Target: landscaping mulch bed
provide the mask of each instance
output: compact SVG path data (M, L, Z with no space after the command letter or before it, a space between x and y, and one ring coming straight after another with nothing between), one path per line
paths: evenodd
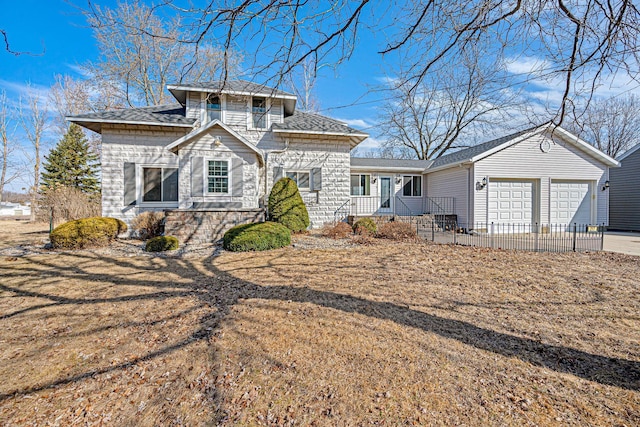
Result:
M328 240L315 235L296 236L295 247L259 253L230 253L211 248L206 252L163 257L114 248L78 251L6 252L20 246L39 247L27 233L0 231L0 419L4 425L431 425L640 425L640 258L610 253L543 254L407 242Z

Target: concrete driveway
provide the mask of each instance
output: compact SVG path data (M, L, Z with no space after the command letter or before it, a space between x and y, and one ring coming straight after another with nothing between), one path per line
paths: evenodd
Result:
M622 232L606 232L604 236L603 249L606 251L617 252L627 254L640 256L640 233Z

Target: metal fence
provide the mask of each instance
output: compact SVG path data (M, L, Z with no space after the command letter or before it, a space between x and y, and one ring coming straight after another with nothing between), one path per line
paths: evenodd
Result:
M470 227L456 222L447 224L434 220L424 221L416 220L416 226L418 235L430 241L440 243L503 249L542 252L569 252L602 251L605 225L572 224L511 224L477 223Z

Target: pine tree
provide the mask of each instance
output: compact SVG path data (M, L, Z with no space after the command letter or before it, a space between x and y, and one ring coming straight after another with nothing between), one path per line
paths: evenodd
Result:
M75 124L71 124L67 132L45 158L43 166L44 170L42 174L42 191L46 193L47 189L54 189L62 187L74 188L88 194L93 194L100 191L97 174L98 164L98 156L91 149L89 143L80 127Z

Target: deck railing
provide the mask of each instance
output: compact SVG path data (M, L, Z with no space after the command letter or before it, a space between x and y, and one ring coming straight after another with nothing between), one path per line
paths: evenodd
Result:
M389 215L404 216L419 216L424 214L441 215L451 215L455 213L455 199L452 197L441 197L407 198L400 196L395 196L384 202L380 196L352 196L349 200L344 202L334 213L335 218L342 218L348 215L359 216ZM348 212L345 216L346 207L348 207Z

